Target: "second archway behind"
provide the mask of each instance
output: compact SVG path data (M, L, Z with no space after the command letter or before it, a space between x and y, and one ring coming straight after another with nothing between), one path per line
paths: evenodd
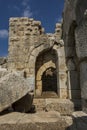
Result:
M58 60L57 56L55 52L55 50L51 49L43 51L41 54L40 53L36 60L35 72L36 78L36 83L35 92L36 96L40 96L44 93L42 92L48 93L46 92L51 92L49 93L53 92L57 94L58 93L58 89L57 74L57 60Z

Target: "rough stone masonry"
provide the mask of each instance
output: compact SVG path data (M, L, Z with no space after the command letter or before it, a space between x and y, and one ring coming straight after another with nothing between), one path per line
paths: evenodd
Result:
M46 34L44 29L41 25L41 21L35 21L34 19L30 18L23 17L19 18L10 18L9 23L9 50L8 48L9 53L8 58L0 58L0 90L1 88L0 95L0 111L7 110L9 106L13 107L14 111L29 112L32 107L32 100L35 107L35 111L33 111L37 113L31 114L20 113L14 112L0 117L0 130L6 130L4 129L11 130L36 130L34 129L41 130L72 130L87 130L87 72L87 13L87 0L65 0L65 3L63 13L63 21L56 24L55 32L52 34ZM32 91L33 94L29 95ZM34 94L34 99L32 98Z

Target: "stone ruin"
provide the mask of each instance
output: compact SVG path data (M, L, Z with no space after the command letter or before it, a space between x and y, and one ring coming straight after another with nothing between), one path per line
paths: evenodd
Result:
M87 116L87 73L86 75L87 69L87 0L65 0L65 3L63 13L63 21L56 24L55 32L52 34L46 34L44 28L42 28L40 21L36 21L33 19L24 17L18 18L10 18L9 23L9 54L7 58L0 58L0 111L2 116L0 118L0 130L19 130L43 130L47 129L52 130L82 130L87 130L87 126L86 122ZM10 114L2 114L10 112ZM35 113L32 116L31 112Z

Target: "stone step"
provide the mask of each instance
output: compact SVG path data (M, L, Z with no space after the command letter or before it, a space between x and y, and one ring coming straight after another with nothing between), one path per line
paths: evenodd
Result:
M42 112L31 114L19 113L15 112L2 116L0 116L0 130L65 130L70 126L71 126L73 122L71 117L65 116L66 117L62 116L59 116L61 115L57 112L52 111L50 112Z
M37 111L41 111L45 110L45 99L39 98L34 98L33 103L35 106L35 110Z
M53 98L44 98L46 99L38 98L34 98L33 103L35 106L36 111L57 111L62 115L71 115L74 110L74 106L73 102L67 99L63 99Z
M38 96L39 95L35 95L35 98L58 98L58 94L56 92L50 91L44 91L46 92L42 92L42 94Z
M41 96L43 97L41 98L58 98L58 96L56 92L50 91L45 91L47 92L43 92Z

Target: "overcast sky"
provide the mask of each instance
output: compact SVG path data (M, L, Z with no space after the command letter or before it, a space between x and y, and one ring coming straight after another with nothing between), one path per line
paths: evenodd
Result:
M42 24L42 25L45 29L45 32L49 33L53 33L55 28L55 24L61 20L62 13L64 4L64 0L0 0L0 56L7 56L8 52L8 34L9 22L9 18L12 17L24 17L22 16L27 17L34 18L36 20L40 20Z

